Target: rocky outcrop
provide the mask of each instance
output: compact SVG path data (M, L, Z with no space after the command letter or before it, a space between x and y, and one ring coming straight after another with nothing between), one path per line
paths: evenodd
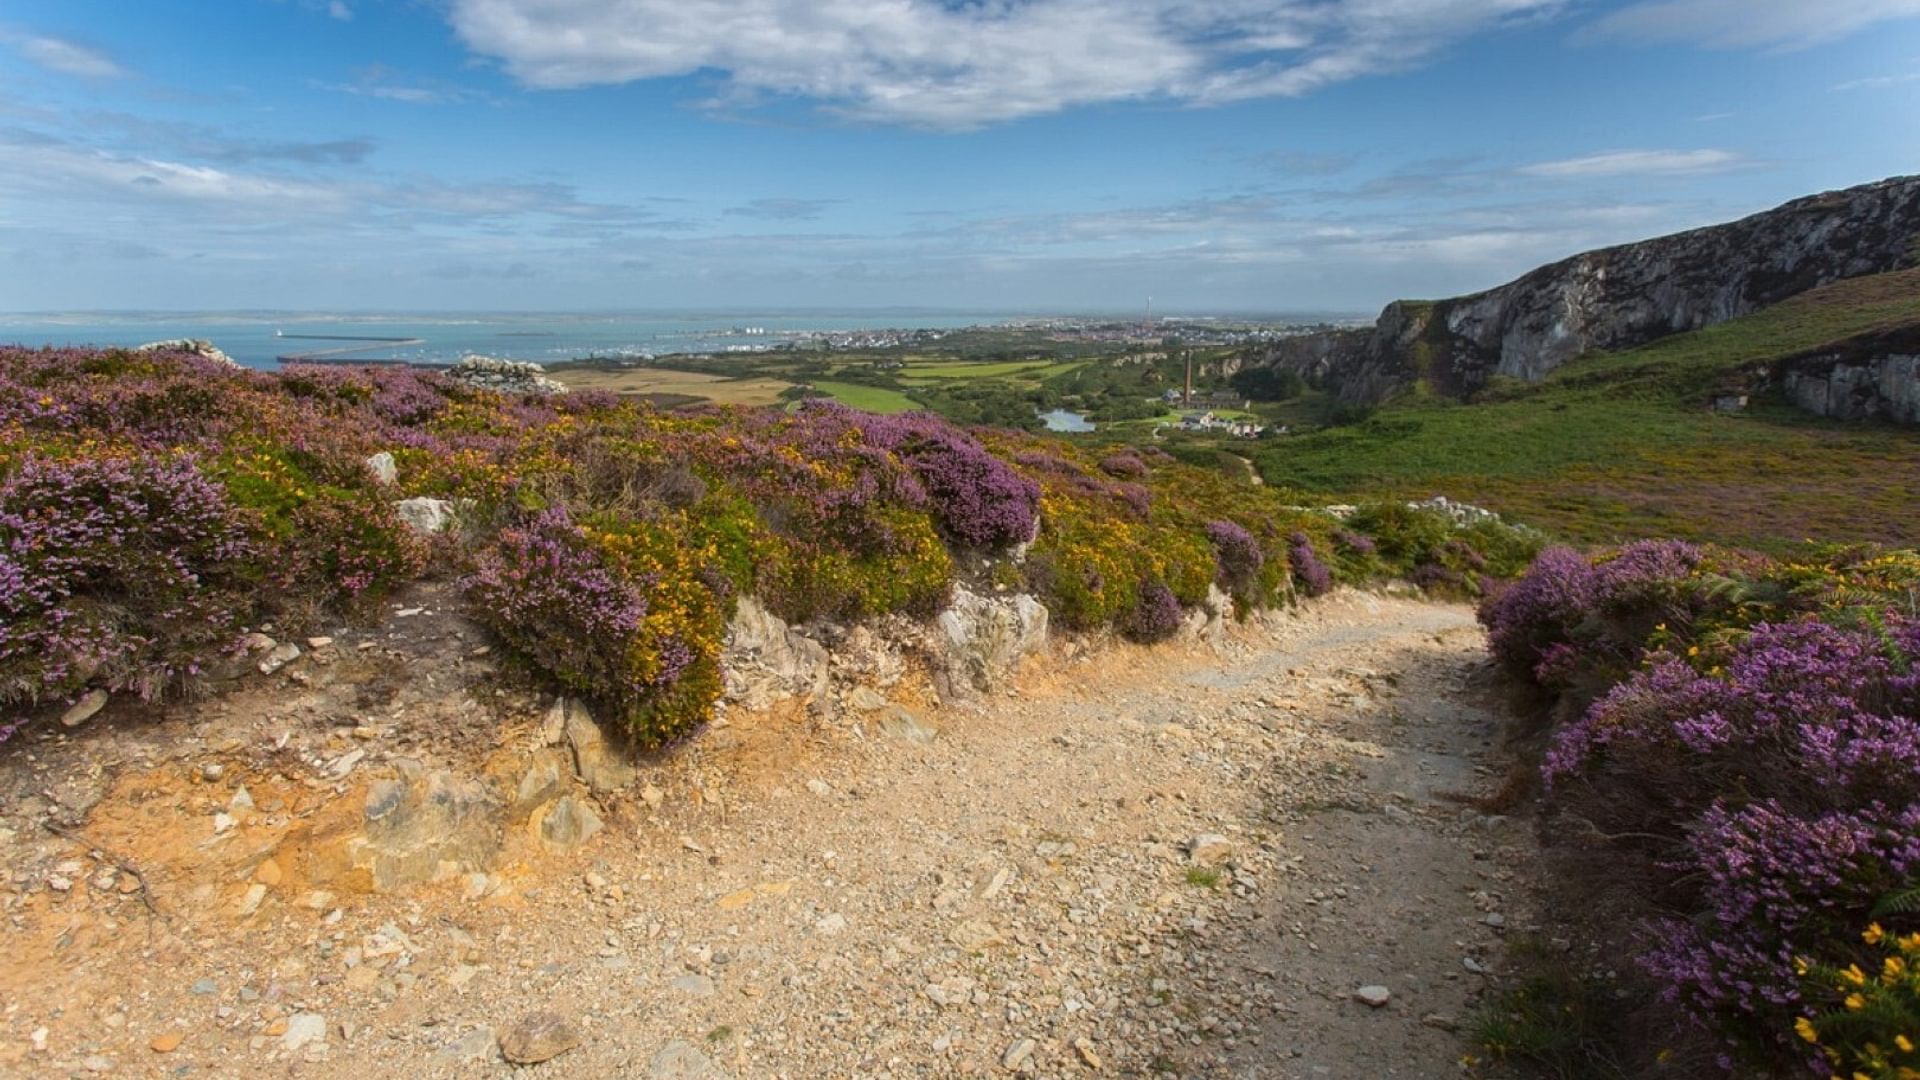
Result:
M565 385L548 377L543 367L536 363L500 359L470 354L447 371L448 377L476 386L502 393L553 395L568 393Z
M1387 306L1371 333L1315 335L1275 352L1270 362L1316 377L1348 403L1375 403L1418 381L1453 396L1470 393L1497 376L1536 381L1568 361L1594 350L1619 350L1730 320L1836 280L1896 270L1920 262L1920 177L1901 177L1797 200L1738 221L1576 255L1479 294L1431 302L1399 301Z
M1920 326L1897 333L1865 336L1783 361L1779 366L1779 385L1796 405L1817 414L1841 420L1881 420L1904 424L1920 424Z
M764 709L776 703L797 698L809 701L825 701L829 678L829 652L823 645L799 633L751 597L741 597L730 625L722 661L727 700L750 710Z
M995 690L1026 656L1045 647L1048 634L1049 612L1030 595L988 598L956 586L950 605L937 616L937 653L934 673L935 687L945 698L962 698Z
M143 344L135 347L130 351L145 352L188 353L230 367L238 369L244 367L209 341L201 339L170 339Z

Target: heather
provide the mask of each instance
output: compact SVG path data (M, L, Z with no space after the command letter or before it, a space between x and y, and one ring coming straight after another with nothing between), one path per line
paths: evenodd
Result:
M717 700L725 628L737 598L751 595L788 621L848 623L892 613L923 616L939 611L956 582L1035 592L1063 627L1160 640L1218 588L1243 612L1440 562L1465 567L1489 541L1431 514L1380 512L1382 531L1294 505L1285 493L1180 463L1153 448L1101 453L1015 431L965 428L923 413L881 416L814 402L788 410L707 407L674 413L606 394L507 396L421 370L298 365L278 373L239 370L184 354L0 348L0 701L28 708L56 705L94 687L151 697L188 688L198 674L227 665L243 636L268 624L284 634L358 618L423 573L456 579L471 610L531 677L589 699L639 744L661 744L700 726ZM429 500L458 525L442 535L417 535L397 510L404 500ZM1501 528L1496 546L1536 542ZM390 474L368 460L390 454Z
M1920 554L1856 548L1813 549L1785 561L1661 540L1585 556L1566 548L1547 549L1527 574L1482 605L1494 655L1517 677L1561 696L1563 720L1547 731L1542 767L1549 832L1570 848L1603 850L1604 878L1571 883L1580 890L1615 895L1635 913L1637 966L1661 1001L1706 1038L1727 1071L1825 1076L1842 1064L1862 1075L1893 1077L1914 999L1903 977L1880 985L1872 1009L1864 987L1833 984L1903 957L1870 955L1883 936L1920 931L1920 904L1893 903L1920 880L1920 616L1915 606Z

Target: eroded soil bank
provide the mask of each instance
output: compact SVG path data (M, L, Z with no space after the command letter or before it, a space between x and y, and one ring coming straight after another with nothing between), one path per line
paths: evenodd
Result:
M1523 873L1533 854L1526 824L1477 813L1461 800L1499 785L1498 715L1487 698L1482 638L1467 608L1345 592L1199 645L1036 657L1012 688L963 711L907 700L909 725L885 709L850 709L823 721L794 708L742 713L674 752L643 762L629 785L580 795L570 823L504 808L490 868L384 893L357 839L391 761L432 754L523 771L551 708L532 694L493 688L485 646L427 610L389 624L371 645L329 643L352 677L255 686L147 724L114 720L8 748L0 836L6 869L0 1072L37 1076L502 1076L519 1070L501 1055L533 1056L573 1044L525 1075L545 1077L921 1077L998 1074L1304 1078L1460 1075L1457 1022L1503 965L1502 937L1529 924ZM461 792L407 790L427 815L458 804ZM524 1022L544 1010L559 1020L541 1033ZM1382 1007L1360 1001L1361 987L1387 989Z

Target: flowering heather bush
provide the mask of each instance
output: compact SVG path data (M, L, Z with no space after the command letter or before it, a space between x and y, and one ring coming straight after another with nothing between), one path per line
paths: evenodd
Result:
M1333 535L1333 540L1340 549L1362 557L1377 554L1378 546L1370 536L1347 529L1337 529Z
M1132 453L1123 451L1104 457L1099 463L1100 470L1116 478L1135 480L1145 478L1149 473L1149 468L1139 457Z
M1510 671L1548 688L1563 689L1582 679L1612 679L1620 677L1655 633L1666 627L1693 627L1716 606L1711 582L1703 572L1709 564L1706 551L1680 541L1642 541L1590 560L1564 547L1543 551L1525 577L1483 602L1479 618L1488 630L1491 651Z
M1703 815L1688 837L1684 856L1672 869L1689 877L1694 900L1686 918L1663 919L1654 925L1640 964L1664 985L1663 996L1732 1044L1747 1063L1791 1061L1793 1020L1802 1012L1796 961L1809 955L1830 954L1858 927L1877 899L1920 870L1920 804L1896 808L1878 804L1815 815L1792 812L1770 799L1735 810L1717 803Z
M187 457L138 458L108 457L61 461L30 457L16 465L0 486L0 704L71 696L92 684L151 698L198 671L235 642L249 613L257 552L223 494Z
M1033 538L1041 489L991 453L970 435L932 414L920 413L880 416L827 406L833 410L849 414L872 444L896 454L916 472L944 533L965 547L988 549L1020 544Z
M1167 586L1157 580L1143 579L1137 589L1137 604L1128 622L1128 634L1139 642L1156 642L1172 636L1181 625L1182 611L1179 600Z
M1542 552L1526 575L1482 603L1478 616L1488 633L1490 652L1512 672L1549 687L1560 680L1564 654L1575 649L1574 639L1593 610L1595 589L1592 566L1586 558L1571 548L1553 547Z
M1492 649L1513 670L1543 685L1564 687L1605 674L1621 680L1574 721L1553 732L1543 767L1553 813L1622 851L1609 865L1613 883L1638 866L1648 919L1640 963L1664 996L1724 1048L1729 1070L1798 1069L1817 1041L1813 1075L1826 1076L1833 1065L1875 1058L1860 1030L1873 1032L1883 1059L1895 1031L1845 1019L1865 1006L1865 992L1824 1013L1806 999L1808 971L1822 968L1806 958L1848 958L1878 899L1920 876L1920 619L1903 609L1916 560L1906 553L1836 553L1825 561L1779 564L1664 542L1635 544L1590 561L1566 549L1549 549L1526 577L1482 607Z
M1801 806L1844 805L1880 800L1920 800L1920 696L1912 666L1920 651L1920 623L1893 617L1880 633L1845 629L1816 621L1758 626L1737 646L1726 663L1703 675L1679 657L1656 656L1649 667L1607 693L1581 720L1558 731L1545 766L1550 781L1605 768L1609 786L1642 785L1661 812L1685 803L1686 792L1712 793L1740 788L1765 791Z
M1109 486L1107 490L1127 506L1139 518L1147 518L1151 513L1153 502L1152 491L1143 485L1130 483L1117 483Z
M1333 583L1332 574L1317 556L1311 539L1303 532L1295 532L1290 536L1288 555L1294 578L1300 591L1308 597L1322 596L1331 590Z
M1237 596L1244 596L1254 587L1266 559L1258 542L1246 528L1232 521L1215 520L1206 523L1205 530L1216 551L1218 566L1218 579L1227 591Z
M598 529L577 525L564 510L551 510L505 530L476 556L476 568L465 584L475 615L515 650L568 689L599 703L633 739L647 746L670 740L705 720L719 692L718 649L724 631L721 613L671 537L645 528Z

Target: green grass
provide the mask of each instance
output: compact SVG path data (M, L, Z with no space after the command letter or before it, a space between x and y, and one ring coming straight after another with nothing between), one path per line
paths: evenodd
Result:
M909 365L902 373L915 378L942 379L972 379L1017 377L1042 373L1059 375L1079 364L1061 365L1050 360L990 363L946 362Z
M816 381L812 385L840 402L853 408L875 413L887 414L911 411L922 408L920 404L900 392L886 388L828 381Z
M1839 282L1751 316L1619 354L1591 356L1569 364L1539 384L1502 384L1466 404L1422 396L1384 408L1365 423L1264 443L1258 461L1268 483L1333 494L1421 498L1435 494L1476 502L1574 541L1601 543L1661 534L1776 550L1800 539L1865 540L1912 545L1920 536L1920 431L1822 420L1764 396L1744 415L1715 415L1705 404L1715 388L1790 355L1862 333L1920 321L1920 270Z
M1211 888L1217 887L1222 879L1221 871L1212 868L1200 867L1191 867L1186 872L1186 882L1194 887Z

